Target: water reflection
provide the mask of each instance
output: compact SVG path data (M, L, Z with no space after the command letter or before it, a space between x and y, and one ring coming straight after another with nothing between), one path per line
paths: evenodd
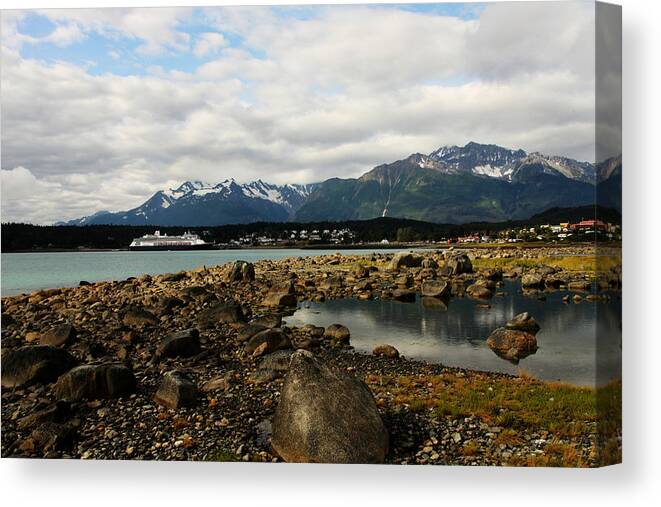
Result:
M504 288L506 295L489 300L490 308L481 307L485 303L467 299L453 299L446 305L419 298L415 303L401 303L381 300L359 301L351 299L333 300L323 303L305 303L287 322L291 325L311 324L326 326L336 322L347 325L351 331L351 344L360 352L370 352L376 344L388 343L397 347L401 354L407 357L454 366L516 374L521 367L540 379L559 380L581 385L596 385L597 331L599 331L599 362L610 378L620 377L621 331L620 297L614 293L610 302L562 303L562 297L568 292L560 291L548 294L546 301L522 295L518 283L507 281ZM494 354L485 343L491 331L522 311L527 311L540 323L541 329L537 335L539 350L521 361L517 367ZM600 375L599 384L606 378Z

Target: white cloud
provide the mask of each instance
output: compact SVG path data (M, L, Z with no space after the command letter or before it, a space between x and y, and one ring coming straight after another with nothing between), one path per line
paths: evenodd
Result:
M207 32L199 35L196 42L193 52L196 57L201 58L209 54L217 52L220 48L226 47L228 43L224 36L220 33L214 32Z
M21 58L16 41L26 37L17 32L3 42L2 65L3 112L2 119L3 216L41 222L80 216L102 209L125 209L138 205L153 191L185 179L219 181L227 177L283 182L307 182L359 175L378 164L400 159L413 152L429 152L443 144L461 144L473 140L591 160L594 149L594 80L590 70L593 4L533 4L507 3L486 6L481 18L470 21L381 8L353 7L319 7L313 16L297 19L278 17L268 8L205 9L210 31L191 37L179 27L190 11L176 9L47 11L58 25L79 27L83 34L95 30L108 36L141 39L143 53L190 49L196 56L215 56L192 73L156 68L147 76L90 75L85 69L65 62L50 64ZM12 197L18 185L29 188L42 207L25 205ZM243 41L241 48L227 45L228 33ZM5 193L5 177L11 189Z

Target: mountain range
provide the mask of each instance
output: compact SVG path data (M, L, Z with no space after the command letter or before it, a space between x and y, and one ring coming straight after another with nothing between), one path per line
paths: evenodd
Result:
M178 226L206 226L257 222L362 220L383 216L414 219L438 223L463 223L475 221L498 221L524 219L553 207L573 207L598 203L621 211L621 155L594 165L564 157L547 155L470 142L464 146L444 146L427 155L416 153L402 160L378 166L358 178L332 178L320 183L275 185L260 180L242 184L231 179L215 184L189 180L177 188L158 191L140 206L124 212L100 212L64 224L72 225L112 224Z

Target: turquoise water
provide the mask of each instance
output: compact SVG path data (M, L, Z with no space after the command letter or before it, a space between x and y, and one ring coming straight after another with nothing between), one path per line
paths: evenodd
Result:
M337 252L349 255L371 254L374 249L330 250L273 249L243 249L238 250L189 251L175 252L135 252L123 251L89 252L7 253L1 255L1 276L0 284L2 296L13 295L49 288L77 286L82 279L91 282L110 280L119 280L143 274L158 274L189 270L202 266L215 266L240 259L253 262L264 259L278 259L293 257L328 255Z

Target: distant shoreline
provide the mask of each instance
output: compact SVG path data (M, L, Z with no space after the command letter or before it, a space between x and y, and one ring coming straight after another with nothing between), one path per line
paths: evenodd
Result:
M332 244L277 246L245 246L229 248L220 248L205 251L275 250L326 250L330 251L347 250L363 250L367 249L384 250L431 249L445 249L449 248L460 249L488 249L492 248L507 249L516 249L520 248L529 249L553 247L565 247L595 245L595 249L613 246L621 246L621 242L603 242L599 243L573 242L554 243L542 242L531 242L529 243L466 243L462 244L430 243L398 243L382 244L378 243L339 245ZM1 254L16 253L70 253L129 252L128 246L124 248L74 248L70 249L58 248L52 248L13 250L3 250ZM174 252L171 250L163 250L163 252ZM188 250L177 250L180 252Z
M265 250L327 250L331 251L344 250L359 250L364 249L387 250L428 248L446 248L453 245L423 244L405 244L395 243L386 245L377 243L373 244L359 244L341 245L331 244L309 245L273 246L246 246L205 250L206 252L215 251ZM128 247L124 248L83 248L63 249L65 248L14 250L2 251L2 253L70 253L79 252L83 253L106 252L126 252L130 251ZM174 250L152 250L149 252L174 252ZM195 251L197 250L176 250L178 252Z

